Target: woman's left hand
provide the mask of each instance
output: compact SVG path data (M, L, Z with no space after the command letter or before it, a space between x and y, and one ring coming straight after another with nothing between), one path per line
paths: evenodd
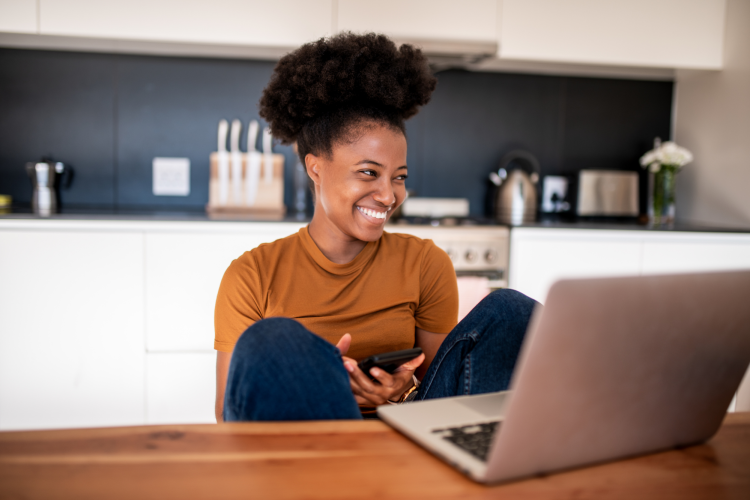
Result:
M416 369L421 365L425 358L423 354L403 364L391 374L379 368L375 367L370 370L370 374L377 380L373 380L358 367L358 363L354 359L344 356L348 350L351 340L349 335L345 334L337 345L342 354L344 365L350 376L350 382L352 391L358 404L365 406L376 406L384 404L389 400L394 401L400 398L403 393L414 385L413 376Z

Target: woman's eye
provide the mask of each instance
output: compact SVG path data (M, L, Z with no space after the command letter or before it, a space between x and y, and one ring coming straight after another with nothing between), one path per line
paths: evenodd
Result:
M373 170L362 170L361 172L365 174L366 175L374 177L376 176L376 172Z
M408 177L408 175L404 174L405 175L401 175L397 177L396 176L396 180L406 180Z

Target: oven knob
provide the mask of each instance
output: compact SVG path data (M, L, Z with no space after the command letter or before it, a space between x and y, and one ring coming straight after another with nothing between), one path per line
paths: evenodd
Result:
M467 262L471 263L475 262L478 256L476 251L469 249L466 253L464 257Z
M449 248L445 250L451 261L455 261L456 257L457 257L456 252L452 249Z
M492 250L488 250L485 254L484 256L485 260L488 264L493 264L497 261L498 257L497 252L496 252Z

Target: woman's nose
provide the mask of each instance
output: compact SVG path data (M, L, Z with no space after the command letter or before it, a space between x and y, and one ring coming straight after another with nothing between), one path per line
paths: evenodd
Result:
M378 202L386 206L390 206L394 204L396 200L395 195L393 188L388 180L384 179L378 184L378 190L374 193L373 198Z

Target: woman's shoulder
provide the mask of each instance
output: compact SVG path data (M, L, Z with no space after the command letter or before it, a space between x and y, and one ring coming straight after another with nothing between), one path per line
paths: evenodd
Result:
M423 239L413 235L405 233L383 231L382 238L383 242L391 246L396 246L418 248L423 248L435 243L428 239Z
M391 251L396 252L400 255L406 256L411 255L418 256L424 262L435 262L450 263L450 259L446 252L441 249L430 239L423 239L410 234L400 233L392 233L384 231L382 238L384 247Z
M263 243L252 249L245 252L232 262L232 266L239 268L250 268L264 267L272 261L277 260L282 256L288 254L298 248L301 248L300 234L298 232L288 236L271 242Z

